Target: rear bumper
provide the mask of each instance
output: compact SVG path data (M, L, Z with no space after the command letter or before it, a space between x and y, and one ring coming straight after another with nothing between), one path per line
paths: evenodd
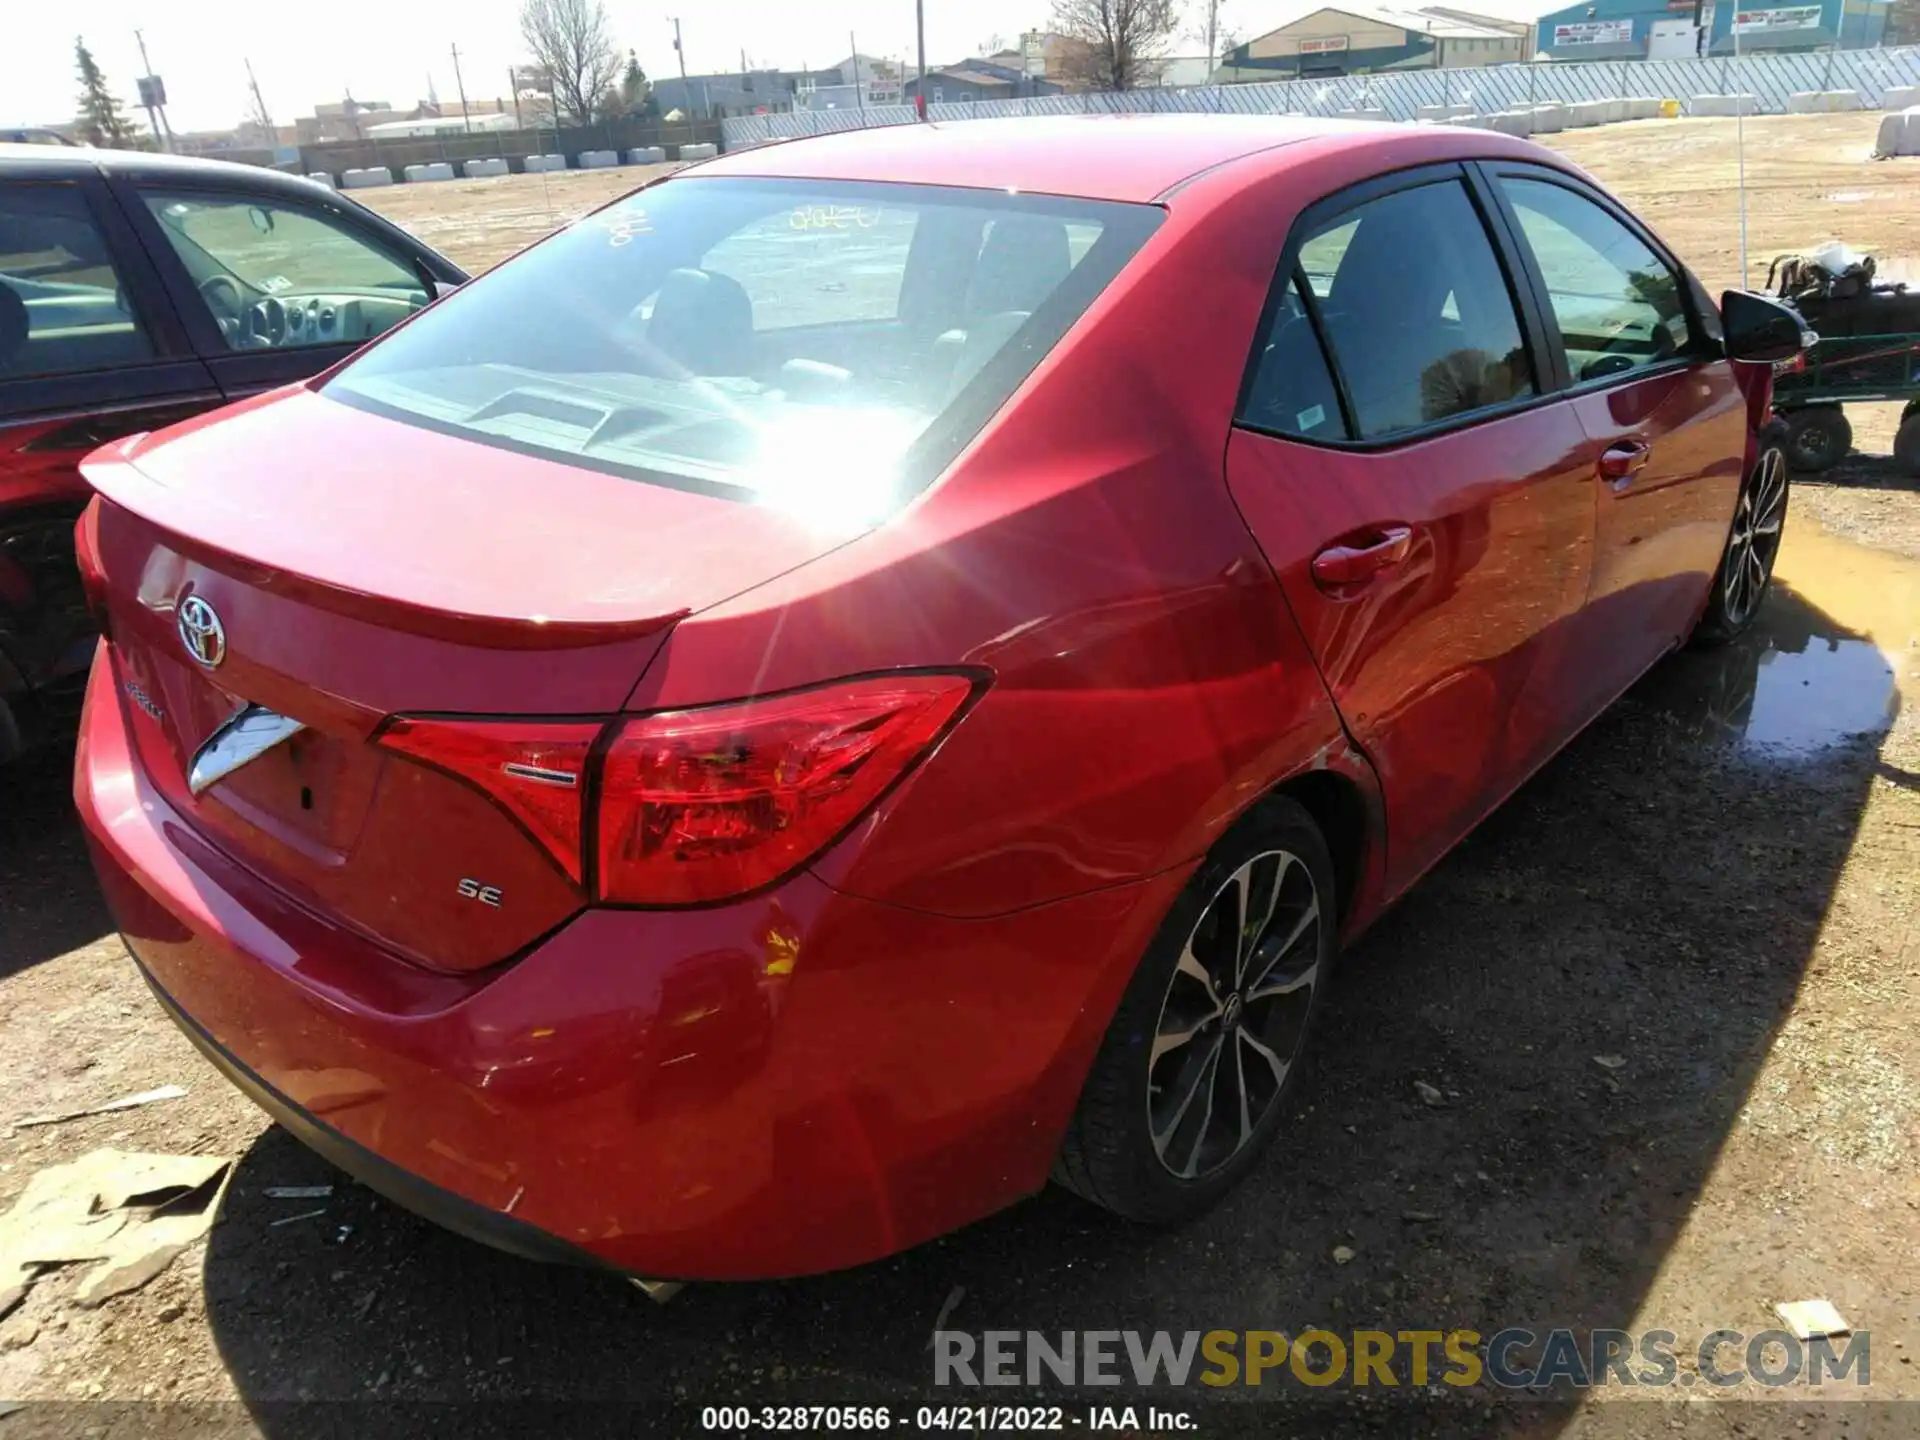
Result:
M989 920L950 920L847 897L807 875L735 907L673 912L586 910L520 960L473 976L424 972L302 909L203 841L142 776L132 756L110 655L103 646L82 720L75 796L118 927L163 1004L219 1069L304 1142L393 1199L457 1231L520 1254L589 1262L665 1279L740 1279L809 1273L868 1261L974 1220L1040 1187L1117 994L1186 871Z
M283 1128L343 1172L396 1203L449 1230L505 1252L538 1261L593 1266L600 1263L595 1256L541 1230L424 1181L349 1138L265 1083L182 1010L142 965L141 973L164 1012L222 1075Z

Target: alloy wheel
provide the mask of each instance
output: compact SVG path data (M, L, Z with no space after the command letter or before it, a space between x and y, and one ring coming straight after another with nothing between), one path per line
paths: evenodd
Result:
M1213 895L1184 945L1163 1001L1148 1061L1148 1124L1155 1151L1164 1168L1182 1180L1196 1180L1218 1171L1248 1146L1278 1097L1299 1054L1320 970L1322 910L1311 870L1298 855L1272 849L1244 862Z
M1736 628L1744 625L1756 609L1766 589L1779 548L1787 498L1787 466L1784 454L1777 448L1764 449L1749 484L1742 491L1730 533L1722 571L1723 599L1728 621Z

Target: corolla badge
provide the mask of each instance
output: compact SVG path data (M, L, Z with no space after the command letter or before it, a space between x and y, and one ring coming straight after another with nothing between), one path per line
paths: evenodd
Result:
M176 614L177 627L184 647L190 656L203 667L210 669L218 667L226 656L226 638L223 625L216 611L208 602L196 595L189 595L178 604Z

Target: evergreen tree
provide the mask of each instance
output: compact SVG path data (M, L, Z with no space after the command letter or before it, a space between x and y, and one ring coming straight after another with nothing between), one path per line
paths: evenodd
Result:
M620 93L626 112L636 113L645 109L651 93L651 86L645 73L638 61L634 51L630 50L628 59L620 85Z
M83 88L79 100L79 127L84 138L95 146L110 148L134 148L137 143L134 128L123 113L83 39L76 37L75 56Z

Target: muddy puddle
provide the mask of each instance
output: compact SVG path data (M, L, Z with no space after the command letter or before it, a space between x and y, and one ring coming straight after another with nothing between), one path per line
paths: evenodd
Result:
M1672 714L1686 734L1730 744L1751 757L1789 763L1813 759L1837 744L1886 734L1905 705L1920 704L1920 562L1841 539L1802 515L1789 519L1776 568L1776 584L1754 629L1738 643L1719 652L1691 653L1662 668L1646 685L1643 699Z

